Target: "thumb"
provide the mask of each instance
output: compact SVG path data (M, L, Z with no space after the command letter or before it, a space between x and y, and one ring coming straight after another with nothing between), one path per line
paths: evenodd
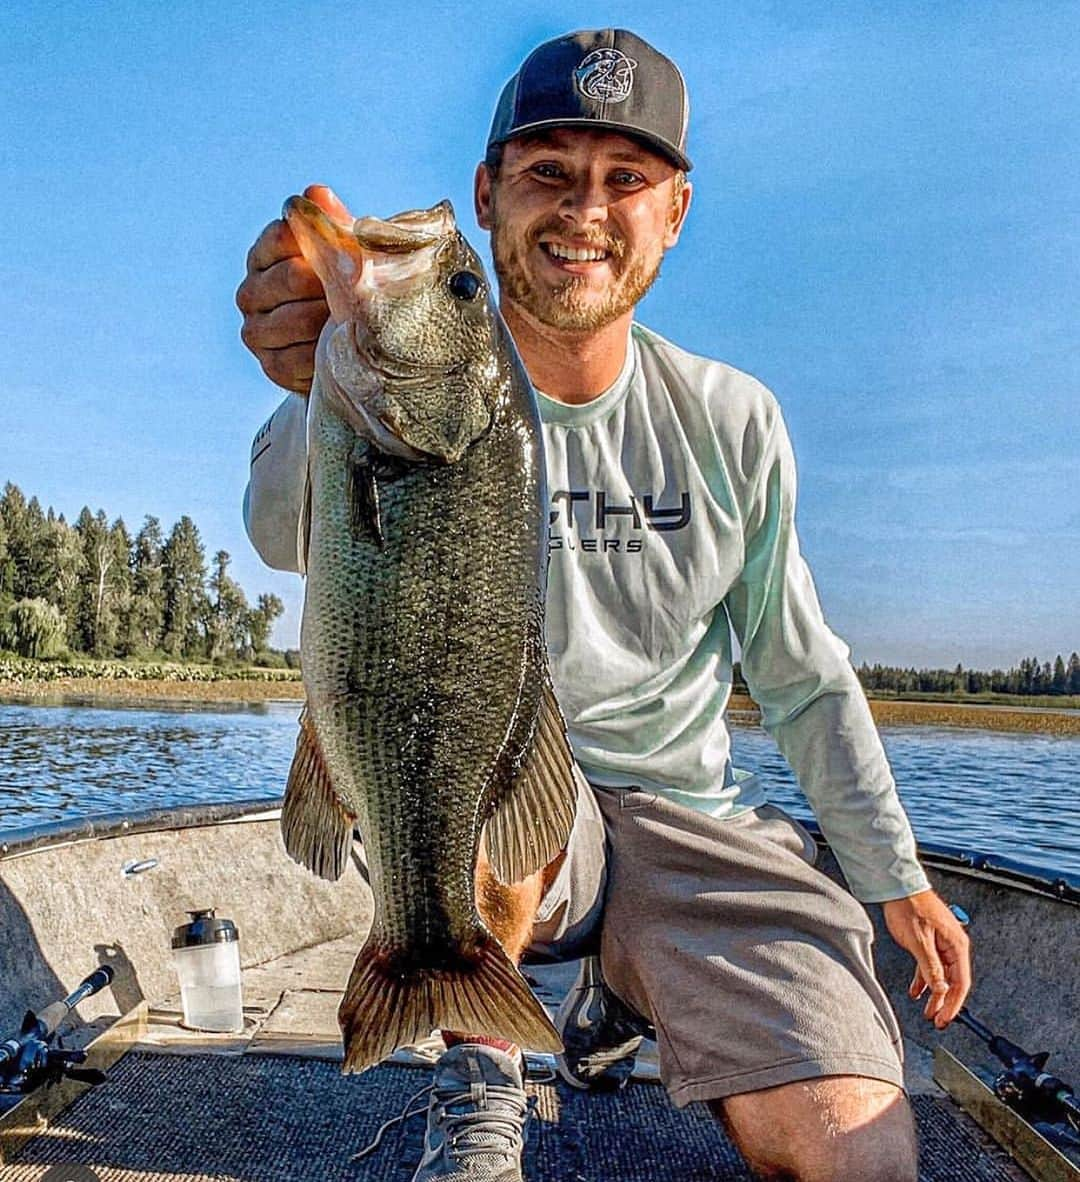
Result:
M328 216L337 221L345 221L351 223L354 219L348 209L330 187L322 185L310 185L305 188L303 195L321 208Z

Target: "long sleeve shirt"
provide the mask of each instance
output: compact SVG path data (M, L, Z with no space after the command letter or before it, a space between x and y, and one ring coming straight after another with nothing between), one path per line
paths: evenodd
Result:
M758 381L732 367L688 353L634 324L623 370L611 388L587 404L569 406L538 393L551 498L546 625L550 672L576 757L589 780L609 786L644 786L723 819L766 802L758 778L734 768L724 715L732 689L733 634L740 644L743 674L762 711L762 722L789 761L856 896L867 902L903 897L928 887L880 740L845 646L826 624L795 531L795 469L791 446L776 399ZM304 479L304 401L291 395L256 438L244 514L250 537L267 563L283 569L299 569L297 540Z

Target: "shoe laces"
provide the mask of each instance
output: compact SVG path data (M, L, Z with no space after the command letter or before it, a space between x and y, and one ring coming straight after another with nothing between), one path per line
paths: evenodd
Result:
M437 1089L435 1084L429 1083L410 1096L398 1114L383 1123L368 1144L350 1157L350 1161L361 1160L375 1151L390 1128L427 1111L433 1096L443 1109L440 1122L446 1133L446 1143L451 1154L459 1158L489 1152L513 1153L524 1136L525 1127L536 1110L536 1099L511 1086L485 1084L486 1094L508 1106L504 1110L470 1107L475 1101L471 1090ZM552 1082L556 1076L552 1070L538 1076L538 1082ZM464 1107L463 1111L450 1111L455 1107Z
M513 1086L486 1083L477 1087L461 1089L433 1089L433 1099L441 1108L438 1122L444 1131L448 1154L457 1159L494 1152L511 1156L522 1142L525 1124L533 1107L523 1091Z

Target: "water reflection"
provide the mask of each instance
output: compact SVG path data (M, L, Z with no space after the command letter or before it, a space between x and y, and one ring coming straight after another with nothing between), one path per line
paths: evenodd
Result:
M1077 793L1080 739L923 726L883 727L881 733L903 800L919 840L995 854L1053 869L1080 873L1080 804ZM736 765L758 771L773 800L797 814L809 815L809 807L773 741L758 728L742 725L733 728L733 746Z
M252 707L143 704L139 707L0 704L0 831L53 820L70 820L94 814L280 795L283 790L294 749L300 703L262 703ZM918 838L1000 855L1054 869L1080 873L1080 809L1076 803L1080 739L915 726L886 728L881 733ZM755 726L736 724L732 729L736 765L757 771L775 801L805 815L808 807L772 740Z
M269 703L254 709L165 709L160 706L134 708L0 705L0 829L94 814L209 801L220 802L275 795L283 791L294 744L300 703Z

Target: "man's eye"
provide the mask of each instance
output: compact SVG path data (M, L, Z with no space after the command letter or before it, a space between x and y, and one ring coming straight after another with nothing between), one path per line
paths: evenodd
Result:
M533 166L531 170L534 175L544 178L549 178L556 179L562 176L562 170L556 165L552 163L540 163Z
M643 179L640 175L630 171L621 170L613 174L612 180L614 184L620 187L632 187L637 186L643 183Z

